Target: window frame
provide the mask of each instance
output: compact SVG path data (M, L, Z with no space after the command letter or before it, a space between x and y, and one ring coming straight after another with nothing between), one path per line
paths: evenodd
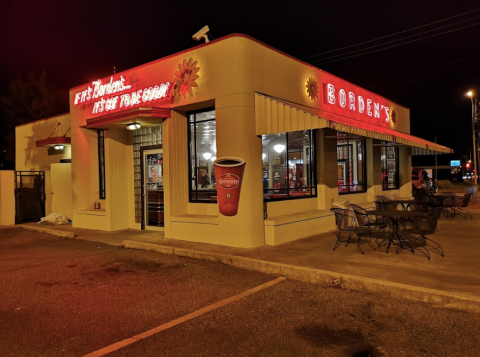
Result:
M304 199L313 198L317 198L317 171L316 148L316 129L308 129L299 131L306 131L310 132L310 161L309 163L311 167L312 183L311 187L306 187L311 190L312 195L298 196L289 196L290 190L296 191L295 189L291 189L289 186L290 179L287 179L287 188L281 189L282 190L286 190L287 194L287 197L279 198L263 198L263 203L283 201ZM288 163L289 145L288 134L294 132L286 132L278 134L286 134L286 145L285 150L286 154L287 170L288 168ZM269 188L265 189L262 189L263 194L267 190L279 190L274 188ZM262 153L266 150L270 149L265 149L262 144ZM263 136L259 136L261 140ZM272 133L267 135L273 135ZM263 176L263 169L262 174Z
M339 146L343 146L347 147L346 154L346 159L341 159L346 161L347 165L345 165L346 177L349 177L350 169L348 164L350 161L350 147L352 150L352 159L353 157L353 142L357 143L357 140L360 140L362 147L362 161L361 165L363 177L362 184L344 185L343 186L347 187L347 192L340 192L340 186L338 186L338 191L339 195L356 194L366 193L367 189L366 150L366 142L365 138L357 137L353 138L349 137L349 133L337 132L337 143L336 147L337 157L337 167L339 160L338 150ZM342 145L338 145L338 141L339 139L338 134L344 134L346 137L346 143ZM350 188L354 186L359 187L360 185L363 189L362 190L352 191ZM356 158L357 162L356 169L357 167L357 178L358 176L359 165L358 162L358 153Z
M210 107L192 111L186 112L187 128L187 140L188 162L188 180L189 202L192 203L217 204L217 200L198 200L198 184L195 190L192 189L192 179L197 180L197 176L193 177L192 168L191 164L192 160L190 146L192 138L191 135L191 126L194 125L194 136L193 140L194 144L195 160L195 172L199 172L198 171L197 146L196 141L197 126L196 117L194 117L194 123L190 123L190 115L194 115L205 112L211 111L215 111L215 118L207 120L201 121L201 123L214 121L216 122L216 112L215 107ZM201 192L215 192L215 196L217 193L216 187L214 190L201 190ZM215 139L216 137L216 124L215 125ZM195 194L195 199L192 198L194 192Z
M105 130L97 130L98 140L98 158L99 180L99 199L106 199L106 183L105 160Z

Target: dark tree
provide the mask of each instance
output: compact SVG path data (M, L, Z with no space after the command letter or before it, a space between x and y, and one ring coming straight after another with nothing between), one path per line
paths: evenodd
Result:
M37 77L31 73L26 79L18 78L9 83L9 93L1 97L2 107L5 113L6 119L11 123L18 125L36 120L50 117L56 115L65 113L69 111L68 95L67 91L61 90L55 88L47 82L45 70Z
M15 126L41 119L69 112L68 92L64 90L59 90L48 83L45 70L38 76L31 74L25 78L18 78L10 82L9 87L9 92L1 97L0 103L2 111L0 118L0 124L3 129L0 135L0 168L4 169L8 168L12 169L15 158Z

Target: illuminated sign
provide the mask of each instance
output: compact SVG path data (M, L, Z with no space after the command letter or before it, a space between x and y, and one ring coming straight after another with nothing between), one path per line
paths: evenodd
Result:
M74 105L85 105L92 104L92 114L98 114L106 112L113 111L120 109L128 109L142 104L170 98L173 87L172 83L168 82L153 86L140 89L136 89L134 85L122 75L117 80L112 76L109 81L98 80L91 83L93 84L86 89L75 93L74 100Z
M460 167L461 165L461 161L459 160L451 160L450 162L450 166L455 167Z
M377 100L373 100L365 95L361 95L353 91L346 90L340 86L335 87L335 85L327 82L324 86L325 93L324 98L324 102L330 105L334 105L338 108L348 111L357 113L369 117L380 119L387 124L390 120L390 111L389 106L383 105Z

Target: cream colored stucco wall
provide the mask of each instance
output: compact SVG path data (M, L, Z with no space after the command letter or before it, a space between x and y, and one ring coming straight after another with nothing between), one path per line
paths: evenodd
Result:
M50 172L49 179L51 183L51 196L52 212L65 215L67 218L72 219L72 194L71 163L52 163L50 166Z
M0 170L0 226L7 226L15 224L15 171L4 171Z
M124 129L110 129L107 134L105 158L106 164L106 171L108 174L106 177L106 185L109 189L106 194L107 206L111 208L116 206L116 214L110 214L110 220L111 230L116 230L129 228L129 218L134 212L134 194L129 195L128 185L134 182L128 178L133 178L133 149L130 144L130 134Z
M45 189L46 199L45 204L46 214L52 213L50 166L53 163L60 163L61 159L71 159L71 145L65 145L63 150L59 151L52 148L44 147L36 147L36 141L46 139L49 137L70 136L70 131L71 117L69 113L33 122L16 127L16 158L15 163L16 171L45 171Z
M255 135L253 95L244 95L241 94L217 98L215 103L216 115L216 129L217 157L230 156L241 157L247 161L243 182L238 214L233 217L227 217L220 215L216 204L197 203L188 203L188 189L187 122L183 113L175 113L163 125L163 136L165 160L164 164L165 180L166 222L165 237L170 238L240 247L260 246L264 244L263 209L263 193L262 182L256 178L262 176L262 169L261 154L261 139Z

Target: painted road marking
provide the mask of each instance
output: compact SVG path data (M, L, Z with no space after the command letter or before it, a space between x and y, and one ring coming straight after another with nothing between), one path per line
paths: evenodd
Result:
M84 357L99 357L113 352L163 331L170 328L214 310L238 300L265 289L285 280L287 278L281 277L278 278L261 285L215 303L174 320L134 336L123 340L83 356Z

